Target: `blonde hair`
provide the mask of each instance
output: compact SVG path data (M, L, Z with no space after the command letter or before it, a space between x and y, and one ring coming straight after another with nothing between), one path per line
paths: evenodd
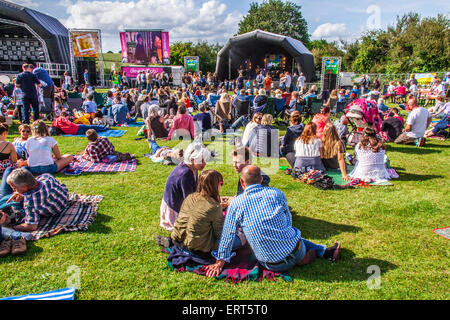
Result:
M262 119L261 124L262 125L268 126L272 125L273 120L273 116L270 114L265 114Z
M338 154L340 145L342 143L339 137L338 131L334 125L330 123L329 123L325 125L322 138L323 146L323 150L324 158L332 158Z

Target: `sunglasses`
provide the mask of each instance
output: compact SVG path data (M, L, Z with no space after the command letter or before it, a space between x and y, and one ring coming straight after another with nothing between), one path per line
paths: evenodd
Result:
M31 130L23 130L20 132L25 133L31 133Z

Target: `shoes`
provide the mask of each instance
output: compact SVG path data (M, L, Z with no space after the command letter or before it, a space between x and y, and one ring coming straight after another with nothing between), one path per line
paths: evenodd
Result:
M156 236L155 239L157 245L167 248L173 246L173 243L171 238L160 236Z
M340 242L336 242L334 246L329 248L326 248L323 258L327 259L333 262L335 262L339 259L341 247L341 243Z
M416 142L416 146L420 147L424 147L426 143L426 139L424 138L419 138L421 139L417 139Z
M13 255L17 255L25 253L27 250L26 240L22 237L21 238L17 240L13 239L12 242L11 254Z
M0 257L3 257L8 255L11 253L12 243L12 239L10 238L8 238L4 240L0 243Z

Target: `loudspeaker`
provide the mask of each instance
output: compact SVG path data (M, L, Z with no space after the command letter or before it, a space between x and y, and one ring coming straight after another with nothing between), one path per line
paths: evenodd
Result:
M97 78L96 65L95 61L78 60L76 63L77 67L77 71L78 79L79 84L84 84L84 73L87 68L89 76L89 81L91 85L96 86L97 84Z
M337 76L339 75L331 74L325 74L324 77L324 81L322 90L327 90L330 92L335 89L336 89L337 83Z

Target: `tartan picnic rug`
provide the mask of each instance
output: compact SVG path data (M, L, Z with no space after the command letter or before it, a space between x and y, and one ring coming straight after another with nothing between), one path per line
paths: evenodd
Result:
M137 160L135 159L128 161L121 162L108 164L109 163L97 163L85 160L80 156L75 156L73 162L63 171L68 173L77 171L80 172L92 172L96 173L101 172L135 172L137 165Z
M70 196L71 206L66 211L59 215L48 217L41 217L41 219L37 230L31 233L33 237L32 240L37 240L50 237L58 234L64 231L68 232L79 231L86 231L90 225L94 222L97 214L98 204L102 201L104 197L100 195L92 196L72 194Z
M287 274L281 274L264 269L257 260L249 244L237 250L235 256L231 259L230 263L225 264L224 268L219 276L214 278L218 280L222 280L236 284L246 280L255 281L261 281L264 279L275 281L279 278L289 282L293 279ZM165 269L174 270L181 272L189 271L202 276L206 276L206 266L215 263L215 259L211 258L202 258L197 256L193 256L175 245L170 248L163 248L161 252L169 253L168 262Z

